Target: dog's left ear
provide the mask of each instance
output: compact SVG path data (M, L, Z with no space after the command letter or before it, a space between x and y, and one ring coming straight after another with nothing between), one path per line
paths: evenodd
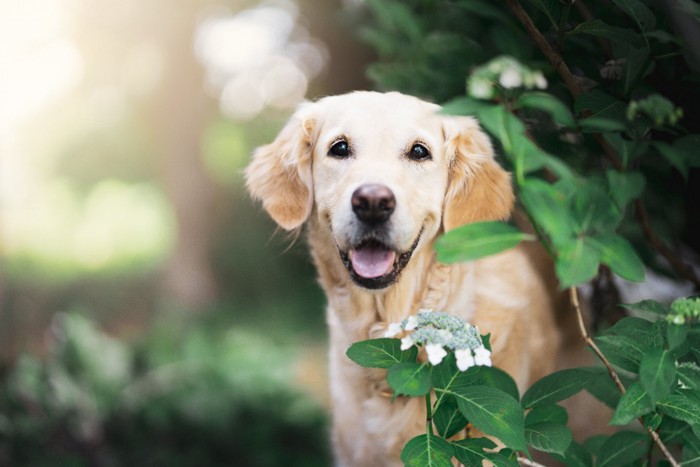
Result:
M500 167L494 159L494 152L488 136L481 130L475 119L468 117L444 117L443 133L445 137L447 154L450 159L449 180L445 198L443 213L443 230L448 231L465 224L475 222L507 219L510 215L514 205L514 196L511 184L510 174Z
M265 209L277 224L286 230L293 230L301 226L311 213L313 201L312 184L312 162L313 134L315 123L313 108L314 104L308 103L298 109L273 142L258 148L245 172L247 187L253 198L261 200Z

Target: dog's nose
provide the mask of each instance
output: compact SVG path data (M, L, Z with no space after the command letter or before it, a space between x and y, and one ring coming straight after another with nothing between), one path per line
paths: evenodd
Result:
M355 190L352 196L351 201L353 211L360 220L368 224L375 224L382 223L388 220L395 208L396 202L393 192L387 186L376 184L367 184L361 186Z

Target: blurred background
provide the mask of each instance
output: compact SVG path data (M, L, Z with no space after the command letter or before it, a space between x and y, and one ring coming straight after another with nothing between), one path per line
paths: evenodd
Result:
M0 0L0 465L44 465L328 465L324 301L303 243L280 233L244 192L242 172L254 147L270 141L301 99L369 87L364 71L373 53L356 40L354 2L319 0L181 0L175 3L163 0Z

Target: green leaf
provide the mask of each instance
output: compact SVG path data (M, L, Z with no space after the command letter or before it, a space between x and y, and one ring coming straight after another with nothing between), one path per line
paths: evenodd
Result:
M661 315L665 315L669 313L670 308L654 300L647 299L639 302L634 303L630 304L621 304L620 306L631 310L644 312L648 312Z
M399 339L383 338L357 342L351 345L345 354L354 362L364 367L373 368L382 368L387 369L400 362L415 362L418 354L418 350L415 346L405 351L400 350L401 343Z
M656 348L646 352L641 361L639 374L641 384L649 395L652 401L656 401L670 395L673 386L675 382L676 372L675 362L668 350Z
M626 167L634 160L643 155L646 154L649 148L649 143L645 141L629 140L623 138L621 134L615 133L608 133L604 135L604 139L612 146L622 159L623 165Z
M525 426L533 425L546 422L564 425L568 422L568 413L564 408L556 404L544 404L533 407L527 414L525 421Z
M625 317L602 334L594 339L599 348L612 364L637 374L642 357L647 351L656 348L662 348L664 344L660 329L662 323L654 323L637 317Z
M531 408L550 405L570 397L584 389L589 380L590 374L586 369L575 368L557 371L540 379L531 386L522 397L521 403L524 408Z
M586 387L586 390L590 393L597 399L612 409L617 407L621 398L621 394L605 368L600 367L585 368L590 373ZM625 381L623 375L619 375L626 387L632 383Z
M546 112L550 114L555 122L567 128L575 128L575 120L568 106L563 103L558 99L554 95L542 92L526 92L519 97L516 103L516 107L538 109Z
M640 383L634 383L628 387L626 393L621 397L610 423L612 425L625 425L629 423L633 420L654 410L654 403Z
M490 462L496 467L517 467L520 465L513 456L507 456L502 452L492 452L497 446L494 442L487 438L472 438L457 441L452 443L455 456L459 462L468 467L475 466L481 467L484 461Z
M609 118L597 117L591 117L578 120L578 124L583 132L593 133L623 132L627 130L627 125L625 122L618 120Z
M544 13L549 20L551 25L554 30L558 30L558 26L559 18L561 14L561 5L554 0L529 0L537 9Z
M609 25L598 18L580 24L569 33L572 34L587 34L607 39L612 41L625 43L636 47L640 47L644 45L644 41L642 37L633 30L628 28L622 28Z
M526 427L525 433L528 445L539 451L553 453L563 455L571 443L573 438L570 429L564 425L550 422L544 422L531 425Z
M501 105L482 110L479 115L480 122L487 131L500 141L503 148L506 153L513 153L517 136L525 134L525 126L517 117L512 114Z
M400 456L405 466L416 467L452 467L453 448L444 438L427 433L416 436L404 446Z
M700 145L700 134L691 134L677 140L671 145L661 142L653 142L652 145L670 164L680 172L687 181L688 173L690 168L700 166L700 153L697 149Z
M628 431L621 431L610 436L601 446L597 456L597 467L604 467L609 466L613 467L622 466L637 460L646 454L649 442L649 438L645 433L641 433Z
M463 96L449 101L442 106L441 113L449 115L470 116L479 116L482 111L496 107L495 105L487 103L487 102L469 97Z
M679 381L685 386L691 389L700 389L700 367L693 362L684 362L679 365L677 369L677 373Z
M645 177L639 172L627 172L623 173L610 169L606 174L611 195L620 210L624 209L627 204L634 199L639 198L644 191L646 183Z
M696 425L700 424L700 390L682 389L675 392L666 398L657 402L657 407L666 415L676 419L684 421L691 425Z
M517 401L503 391L492 387L482 386L454 386L452 391L436 389L436 392L446 392L456 398L458 406L464 416L478 429L501 440L505 445L515 450L526 450L526 443L524 433L524 413Z
M521 231L512 225L500 222L478 222L461 226L446 233L437 241L435 246L438 260L445 263L452 263L460 261L469 261L495 254L514 247L523 240L532 240L534 237Z
M427 364L420 364L413 362L404 362L396 364L389 369L387 375L387 381L397 395L418 396L423 396L429 392L431 388L431 379L430 370Z
M595 89L590 92L583 94L575 101L574 110L576 114L581 114L587 111L591 113L586 117L613 121L623 125L626 121L627 105L623 102L598 89Z
M688 333L688 327L684 325L678 325L670 323L667 327L666 332L666 340L669 350L675 350L682 346L686 342Z
M441 402L433 413L433 419L436 428L439 435L446 439L450 438L464 429L468 422L461 413L457 405L456 401L453 397L447 396Z
M656 18L652 11L641 2L638 0L613 0L614 3L626 14L633 19L635 23L642 32L653 31L656 26Z
M584 283L595 277L598 271L599 263L601 259L601 252L587 238L577 238L560 247L558 253L556 260L556 273L560 283L560 287L563 289Z
M622 82L625 95L629 95L634 89L638 82L642 79L651 63L649 56L649 50L646 48L636 48L622 44L616 44L614 48L614 54L618 57L625 57L626 61L623 69Z
M600 254L600 261L609 266L614 273L627 280L635 282L640 282L644 280L645 276L645 267L643 263L627 240L620 236L613 234L605 234L589 238L589 244L599 250Z
M566 465L570 467L592 467L592 453L585 447L575 442L572 442L566 452L564 457L566 462Z
M567 195L560 189L541 180L529 177L520 187L519 196L527 211L539 227L543 229L555 245L561 245L567 243L573 234L573 220L569 211Z

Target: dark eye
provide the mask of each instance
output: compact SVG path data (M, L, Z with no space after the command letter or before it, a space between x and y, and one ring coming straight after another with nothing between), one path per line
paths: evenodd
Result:
M332 145L329 150L328 154L333 157L344 158L348 157L350 154L350 149L347 141L343 140L339 140Z
M422 144L416 143L411 148L408 156L411 160L418 161L422 161L431 159L431 155L429 150Z

